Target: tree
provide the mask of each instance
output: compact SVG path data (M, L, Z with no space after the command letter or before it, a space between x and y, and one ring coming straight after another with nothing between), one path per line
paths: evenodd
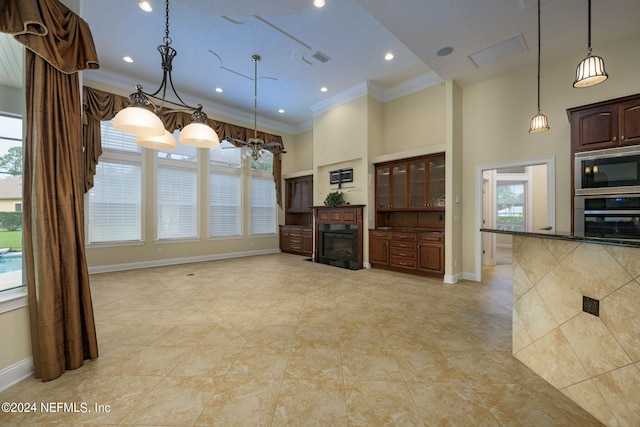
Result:
M22 175L22 163L23 153L22 146L16 146L10 148L5 156L0 156L0 173L9 174L14 176L18 175Z

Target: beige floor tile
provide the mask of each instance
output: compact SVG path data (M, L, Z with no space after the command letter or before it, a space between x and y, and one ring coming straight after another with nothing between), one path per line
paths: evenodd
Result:
M408 388L404 382L379 381L345 381L345 390L349 422L349 426L425 426L414 403Z
M382 348L374 348L370 347L356 348L342 348L343 373L345 380L368 380L391 381L402 381L403 377L397 362L390 349Z
M270 426L272 421L276 404L281 387L282 380L266 379L227 379L222 382L198 419L195 425L208 426Z
M208 347L198 346L200 347L189 348L185 356L179 360L176 366L170 371L169 376L190 377L222 377L226 375L229 369L240 352L242 347Z
M342 381L343 377L342 370L342 361L340 349L335 347L315 347L313 348L294 348L289 358L287 367L285 373L285 378L290 379L312 379L333 380Z
M345 403L344 386L342 381L295 379L287 379L283 381L274 416L272 426L287 426L300 425L337 427L342 426L347 426L347 412Z
M228 378L283 378L291 350L290 348L274 347L265 348L263 347L246 347L240 353L230 368L227 374Z
M269 325L265 326L258 326L248 338L246 344L249 347L284 347L288 348L292 346L295 338L296 330L296 326L280 326Z

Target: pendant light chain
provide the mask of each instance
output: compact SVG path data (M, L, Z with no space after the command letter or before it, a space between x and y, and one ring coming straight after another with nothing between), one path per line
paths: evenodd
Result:
M592 20L591 19L591 0L588 0L588 47L587 56L590 56L592 52L591 35L591 24Z
M541 15L540 0L538 0L538 53L537 76L537 113L540 114L540 85L541 63L541 22Z

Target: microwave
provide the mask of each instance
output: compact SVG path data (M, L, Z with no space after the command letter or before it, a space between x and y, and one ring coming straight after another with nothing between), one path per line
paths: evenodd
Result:
M640 193L640 146L630 146L617 148L576 153L574 167L574 183L575 195L606 194L617 194Z

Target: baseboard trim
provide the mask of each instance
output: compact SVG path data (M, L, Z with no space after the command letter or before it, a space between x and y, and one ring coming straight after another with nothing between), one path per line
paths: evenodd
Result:
M1 392L13 385L33 375L34 370L33 367L33 360L31 356L10 366L1 370L0 371L0 392Z
M120 264L90 267L88 269L90 274L102 273L120 271L155 267L208 261L253 256L280 253L280 249L268 249L266 250L261 250L240 252L209 255L189 257L158 260Z

